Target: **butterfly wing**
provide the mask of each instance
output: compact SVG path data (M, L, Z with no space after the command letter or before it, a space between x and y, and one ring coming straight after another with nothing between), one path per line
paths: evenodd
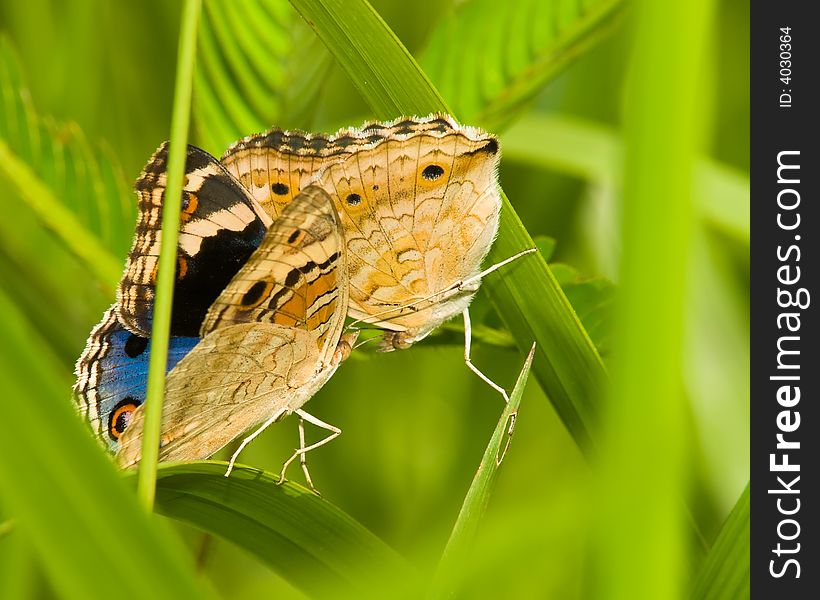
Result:
M105 312L102 320L92 331L84 351L77 362L76 369L77 380L73 388L75 400L80 413L87 421L96 437L113 453L117 450L120 438L133 412L144 402L146 390L149 354L151 345L150 340L136 335L125 329L116 318L115 306ZM200 340L195 337L172 337L169 342L167 370L172 369Z
M209 307L260 243L271 220L236 179L214 158L198 148L188 145L178 246L178 260L172 317L171 336L197 336L203 319ZM163 197L165 193L168 143L158 149L144 169L135 186L138 196L138 218L135 237L118 290L117 312L119 320L131 331L143 337L150 336L152 322L155 281L160 246Z
M350 315L384 329L403 332L396 345L407 345L423 337L444 321L466 309L478 284L460 294L443 299L434 295L479 273L481 262L489 250L497 231L501 200L497 182L499 147L495 137L474 128L460 126L448 116L434 115L428 118L392 123L384 140L362 148L342 161L329 164L318 177L317 183L329 192L338 210L346 238L350 292Z
M160 453L161 460L194 460L208 457L248 429L274 416L287 414L302 405L329 379L350 346L340 340L347 307L346 265L343 239L335 210L328 194L316 187L306 188L283 212L270 229L263 242L211 307L203 324L203 339L169 374L166 385ZM143 425L143 410L137 409L122 439L117 462L126 467L138 463Z
M226 151L221 160L225 167L250 193L272 218L276 219L298 194L326 165L350 155L364 140L346 131L329 136L275 128L267 132L239 140Z

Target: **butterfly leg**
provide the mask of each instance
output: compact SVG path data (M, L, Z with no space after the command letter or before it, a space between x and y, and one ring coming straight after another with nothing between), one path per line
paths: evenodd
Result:
M300 417L300 447L283 465L280 475L279 483L285 482L285 473L290 464L298 457L300 457L300 462L308 484L313 491L318 493L314 485L310 476L305 457L306 453L327 443L341 434L341 429L324 422L303 410L300 409L294 412ZM328 436L313 444L305 446L304 433L304 421L331 432Z
M228 477L234 468L235 462L242 451L247 445L273 423L281 418L285 414L287 409L282 409L278 411L249 436L244 439L243 440L238 448L233 454L229 462L229 465L224 476Z
M469 312L469 307L462 312L464 323L465 340L464 353L464 359L467 367L483 381L500 394L501 394L506 404L510 402L506 391L479 370L471 361L471 324Z

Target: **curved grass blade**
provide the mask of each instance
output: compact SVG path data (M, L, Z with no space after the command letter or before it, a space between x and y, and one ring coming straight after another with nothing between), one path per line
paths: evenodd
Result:
M453 594L461 562L467 558L469 549L472 544L489 501L500 465L511 441L512 432L535 352L535 344L533 344L510 396L510 401L506 406L492 435L463 503L437 569L429 598L447 597Z
M623 3L619 0L592 0L581 2L546 2L542 0L473 0L463 3L437 23L420 58L420 64L455 111L465 120L495 130L516 116L540 90L578 56L599 42L612 28L613 17Z
M53 192L41 182L29 166L14 154L6 142L0 139L0 167L6 176L15 186L20 196L41 219L45 227L52 231L63 241L73 254L85 262L100 281L111 283L116 281L122 270L121 265L101 243L99 239L87 230L72 210L59 201Z
M603 364L587 334L542 257L536 255L526 257L507 267L496 276L490 276L482 287L488 290L495 306L522 351L528 350L534 340L538 344L533 372L573 436L582 448L588 447L593 420L604 374ZM322 39L379 118L388 119L404 114L425 114L436 111L448 111L448 107L409 53L366 0L290 0L294 6ZM535 245L508 200L503 196L500 233L487 260L497 262Z
M236 544L254 555L298 588L311 596L328 598L349 597L378 597L371 594L381 586L399 581L409 582L414 579L410 566L382 541L345 513L317 495L289 481L279 487L277 477L255 469L236 467L229 478L224 477L226 462L197 462L161 465L158 472L156 509L159 513L190 524Z
M733 600L739 598L749 598L750 594L750 487L748 483L723 526L696 579L691 596L691 600Z
M27 536L51 579L54 589L71 598L110 598L113 590L122 598L196 598L205 596L179 543L156 521L140 510L134 495L82 425L67 398L70 375L64 371L34 330L30 328L13 303L0 290L0 379L3 383L3 399L0 404L0 495L3 499L4 516L11 516L18 522L15 533Z

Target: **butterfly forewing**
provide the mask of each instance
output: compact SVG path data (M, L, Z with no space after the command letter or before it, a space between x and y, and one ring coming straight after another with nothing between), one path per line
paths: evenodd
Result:
M242 186L218 161L202 150L189 146L187 151L178 247L177 268L172 319L171 334L177 336L197 336L203 319L209 307L262 240L271 219ZM161 238L162 207L166 184L167 146L167 142L158 149L144 169L135 186L138 196L138 218L135 237L118 290L117 314L121 322L132 332L145 337L150 336L153 314L154 291Z

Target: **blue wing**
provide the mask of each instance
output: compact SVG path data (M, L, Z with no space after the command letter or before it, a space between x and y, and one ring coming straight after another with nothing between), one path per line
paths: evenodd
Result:
M124 328L117 318L115 308L111 306L105 313L100 323L92 330L85 349L76 364L77 380L73 389L79 411L88 422L93 432L112 453L118 449L120 437L124 431L134 410L143 403L145 399L151 343L149 339L135 335ZM172 336L169 341L169 351L166 372L174 367L199 341L199 337L188 337Z

